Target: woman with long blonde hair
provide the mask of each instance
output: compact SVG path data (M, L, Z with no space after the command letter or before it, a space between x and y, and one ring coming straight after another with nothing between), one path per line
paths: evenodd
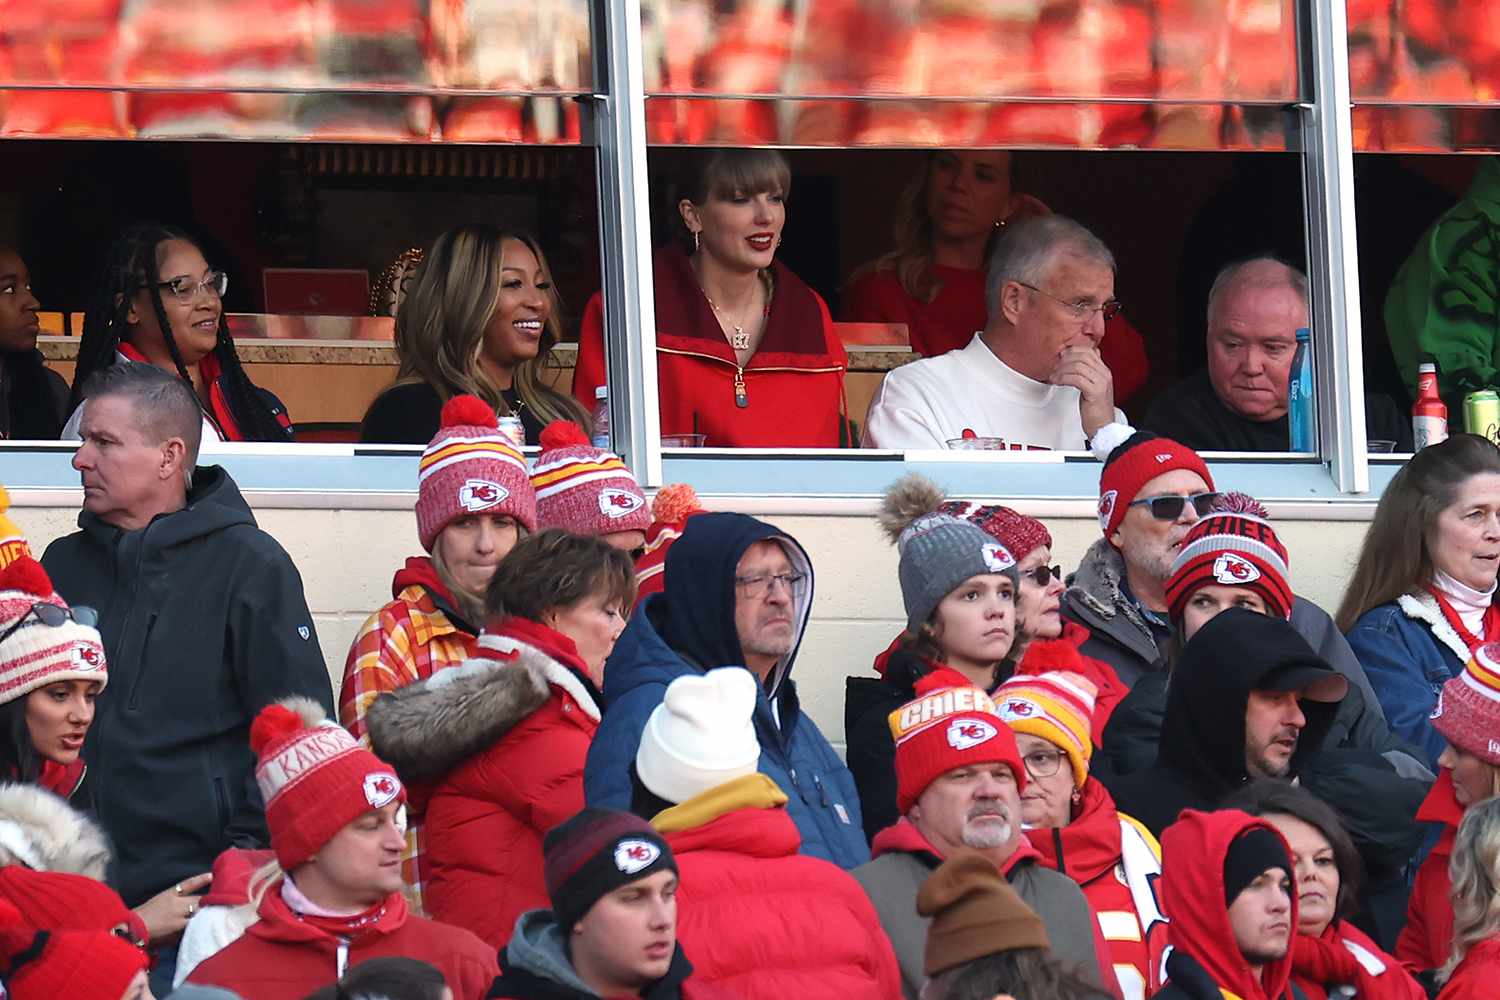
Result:
M395 343L400 363L397 380L372 403L362 422L361 441L426 444L438 430L441 407L451 397L468 394L481 398L500 415L520 417L527 444L536 444L542 428L556 419L573 420L587 431L590 415L570 397L551 388L543 378L552 350L561 338L560 304L541 245L528 235L487 224L471 223L450 229L439 236L425 256L396 312Z
M1458 829L1450 865L1454 927L1453 950L1436 978L1444 985L1438 1000L1488 1000L1496 995L1496 976L1500 971L1500 813L1500 798L1490 797L1468 809Z

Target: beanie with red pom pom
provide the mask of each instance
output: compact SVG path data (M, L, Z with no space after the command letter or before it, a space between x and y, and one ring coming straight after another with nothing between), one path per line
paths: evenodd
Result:
M535 531L537 523L536 497L527 474L526 461L507 436L500 432L495 412L477 396L465 395L452 397L442 408L440 428L424 452L419 467L419 492L415 510L422 547L430 553L440 532L454 519L468 515L501 515L511 517L529 531Z
M47 931L29 926L11 903L0 900L0 974L10 1000L119 1000L138 974L147 968L149 960L146 952L108 931Z
M540 435L542 451L533 470L531 481L536 494L537 518L541 528L558 528L578 535L595 536L627 531L645 532L651 525L651 513L643 491L621 459L613 453L593 446L581 428L571 421L561 420L549 424Z
M664 591L666 554L672 543L681 535L690 516L704 512L696 492L689 484L667 484L657 492L651 507L651 524L647 529L644 549L636 561L637 607L649 596Z
M327 718L321 706L305 698L289 698L264 708L251 725L250 744L257 757L256 779L266 805L265 812L272 847L283 870L290 872L307 861L344 827L365 814L405 799L405 788L392 767L361 746L346 730Z
M0 571L0 635L6 635L0 642L0 704L10 702L38 688L61 681L80 680L99 682L101 691L108 679L104 651L99 633L93 628L77 622L40 564L29 556L20 556ZM52 605L60 611L50 612L44 607L41 613L61 618L60 624L49 624L34 610L37 605Z

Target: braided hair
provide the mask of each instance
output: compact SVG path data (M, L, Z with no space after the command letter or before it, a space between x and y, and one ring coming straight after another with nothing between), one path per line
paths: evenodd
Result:
M191 385L191 377L171 330L159 287L158 247L167 240L180 240L198 246L191 236L178 229L155 223L128 227L112 243L94 287L96 292L86 311L69 408L73 411L82 401L82 390L93 372L113 365L119 344L129 339L128 316L133 296L143 288L148 293L166 347L180 377ZM219 363L228 407L238 429L247 441L289 441L292 435L280 422L243 370L221 310L214 354Z

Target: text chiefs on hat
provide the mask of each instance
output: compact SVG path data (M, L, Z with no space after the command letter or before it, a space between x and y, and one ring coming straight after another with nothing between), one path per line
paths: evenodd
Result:
M920 727L949 715L962 712L980 712L993 714L995 710L993 701L979 688L968 687L945 689L928 695L903 707L897 724L903 736L916 727Z
M626 874L635 874L650 866L660 855L660 848L651 842L639 839L627 839L619 842L614 849L614 862L619 871Z

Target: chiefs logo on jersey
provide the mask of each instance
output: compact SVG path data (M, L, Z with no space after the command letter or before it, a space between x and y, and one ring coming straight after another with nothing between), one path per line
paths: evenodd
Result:
M1118 495L1117 490L1108 490L1099 499L1097 511L1101 530L1107 530L1114 510Z
M1232 553L1223 553L1215 560L1212 571L1215 580L1224 585L1245 585L1261 578L1261 572L1256 566L1244 558Z
M640 496L623 490L613 488L601 490L598 500L600 512L610 519L618 519L626 516L641 508L644 504L644 499Z
M497 483L489 480L469 479L459 488L458 497L460 505L468 512L475 513L492 509L505 501L510 495L509 490Z
M967 750L984 743L997 736L997 729L986 721L974 719L958 719L949 724L946 735L949 745L958 750Z
M660 855L660 847L650 842L637 839L627 839L617 844L614 853L614 861L619 871L626 874L636 874L652 864Z
M364 777L363 786L365 797L372 809L381 809L397 798L401 791L401 783L392 775L380 772L373 772Z
M72 658L74 670L89 671L102 670L104 666L104 657L101 651L94 645L79 642L72 650Z
M1037 714L1037 708L1033 703L1027 700L1018 698L1012 698L999 705L997 709L999 716L1008 721L1030 718Z

